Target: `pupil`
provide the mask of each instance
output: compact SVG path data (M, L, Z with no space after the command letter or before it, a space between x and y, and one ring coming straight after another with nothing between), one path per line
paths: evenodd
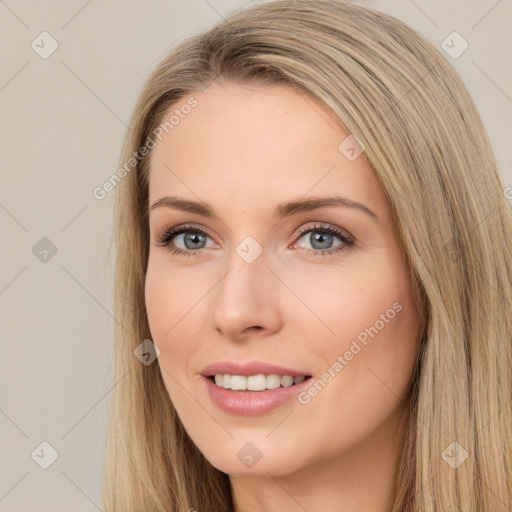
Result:
M316 234L312 233L310 237L310 241L313 247L318 249L322 249L329 248L331 242L332 236L332 235L325 233L319 233L317 232ZM316 241L320 243L320 247L315 247L315 246Z
M197 233L186 233L184 238L185 246L189 249L197 249L197 247L189 247L188 241L189 242L191 240L192 244L200 242L204 242L205 236Z

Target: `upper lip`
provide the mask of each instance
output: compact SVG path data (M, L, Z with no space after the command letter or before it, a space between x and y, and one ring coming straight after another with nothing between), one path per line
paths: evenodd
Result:
M265 375L275 374L283 376L288 375L293 377L302 376L311 376L311 374L306 371L296 370L280 366L273 363L268 363L260 361L253 361L242 364L230 361L225 361L208 365L201 371L201 375L208 377L217 374L224 374L244 376L248 376L260 374L267 374Z

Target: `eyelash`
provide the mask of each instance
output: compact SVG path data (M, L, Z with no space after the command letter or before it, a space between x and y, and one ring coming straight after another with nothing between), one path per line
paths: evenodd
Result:
M337 236L341 240L342 244L332 249L323 250L313 249L305 249L307 254L320 255L324 256L329 255L346 250L354 245L355 241L351 236L347 236L343 231L336 227L331 225L318 223L313 226L309 226L302 228L296 236L298 241L305 234L311 232L319 232L326 234ZM168 246L174 237L180 234L191 232L209 236L204 230L188 225L179 225L168 230L157 240L155 245L166 248L174 255L183 255L189 257L197 255L202 249L192 250L184 250L176 248L172 249Z

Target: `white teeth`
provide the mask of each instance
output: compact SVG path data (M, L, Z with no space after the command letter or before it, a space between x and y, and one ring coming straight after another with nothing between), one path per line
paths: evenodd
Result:
M242 376L232 375L230 378L230 386L232 390L246 390L247 388L247 378L246 376Z
M219 375L219 377L222 377L222 387L227 388L225 389L230 389L230 375L226 374L224 375Z
M279 375L272 374L267 376L266 381L266 388L269 389L276 389L280 387L281 383L281 379Z
M247 377L247 385L246 389L252 391L260 391L264 389L266 389L266 376L262 374L258 375L256 375Z
M244 376L224 374L215 374L214 378L217 386L227 389L238 390L261 391L268 389L276 389L280 387L289 387L294 384L298 384L305 380L305 376L292 377L288 375L282 376L274 374L267 375L261 374L249 376Z
M284 376L280 379L280 383L283 387L287 387L291 386L294 382L294 381L293 377L289 376Z

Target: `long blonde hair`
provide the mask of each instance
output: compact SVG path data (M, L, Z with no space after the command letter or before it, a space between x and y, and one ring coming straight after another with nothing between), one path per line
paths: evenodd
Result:
M363 142L367 159L387 195L414 277L414 293L425 325L411 389L409 428L397 478L397 491L393 512L503 512L512 510L512 218L503 183L484 126L463 83L446 58L435 47L402 22L378 12L336 0L278 0L236 12L206 33L188 38L171 51L148 78L135 107L121 157L122 165L146 145L170 106L215 82L238 84L280 84L310 93L332 111L343 127ZM149 158L139 156L132 169L124 173L116 187L115 238L117 253L115 281L115 373L104 469L104 511L121 512L233 511L229 477L209 463L187 435L168 396L157 364L143 365L133 354L140 342L151 337L145 309L144 286L149 247L147 210Z

